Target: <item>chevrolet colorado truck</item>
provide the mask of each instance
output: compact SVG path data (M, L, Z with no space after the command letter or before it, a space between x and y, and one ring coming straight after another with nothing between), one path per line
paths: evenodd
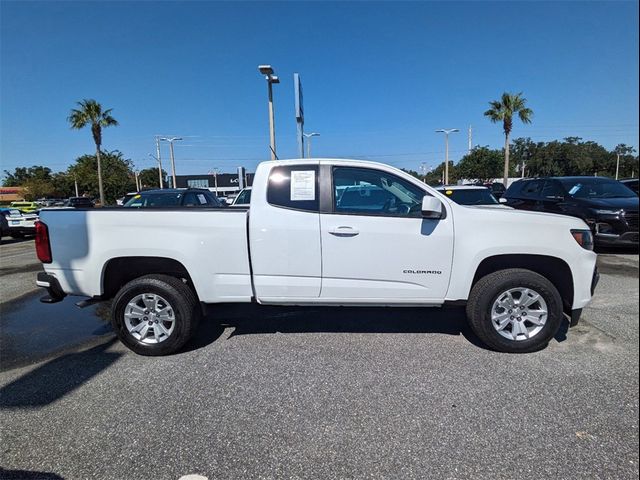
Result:
M79 304L112 299L112 324L120 340L133 351L145 355L165 355L179 350L189 339L204 311L219 303L254 302L265 305L422 306L465 305L470 327L487 346L501 352L529 352L545 347L565 319L576 325L583 308L589 303L598 279L592 234L582 219L545 213L462 206L405 172L383 164L354 160L318 159L263 162L257 167L249 208L184 208L167 223L167 209L125 209L119 208L42 210L36 237L36 251L45 271L38 274L37 284L49 290L43 302L58 302L68 295L90 297Z

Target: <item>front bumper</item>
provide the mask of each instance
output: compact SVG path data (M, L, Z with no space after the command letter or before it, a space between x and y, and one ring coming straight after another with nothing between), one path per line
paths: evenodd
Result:
M37 277L36 284L40 287L47 289L48 294L40 298L41 303L56 303L62 301L66 296L58 281L55 277L44 272L38 272Z
M639 241L639 234L637 231L635 232L630 231L622 234L612 234L596 233L594 237L595 237L595 244L602 246L633 246L638 245Z

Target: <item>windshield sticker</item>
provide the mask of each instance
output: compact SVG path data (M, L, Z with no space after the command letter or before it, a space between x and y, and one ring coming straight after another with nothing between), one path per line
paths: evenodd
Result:
M202 194L198 194L197 197L201 205L202 204L206 204L207 202L205 196Z
M446 195L452 195L453 191L452 190L448 190L444 193L446 193Z
M311 171L291 171L290 196L290 201L302 201L315 200L315 171L311 170Z
M571 195L575 195L580 189L583 186L580 184L576 184L569 190L569 194Z

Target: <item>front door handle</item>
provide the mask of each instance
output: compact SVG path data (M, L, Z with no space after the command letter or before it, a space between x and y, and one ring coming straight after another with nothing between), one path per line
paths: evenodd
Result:
M342 237L351 237L355 236L359 234L359 231L351 227L347 226L341 226L333 229L329 230L329 233L335 236Z

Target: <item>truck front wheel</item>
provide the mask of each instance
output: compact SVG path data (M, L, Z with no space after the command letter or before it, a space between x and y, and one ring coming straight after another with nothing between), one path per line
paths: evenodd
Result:
M532 271L521 269L508 269L492 273L480 279L474 286L469 297L466 310L469 324L478 337L488 346L498 351L513 353L527 353L544 348L557 332L563 319L563 312L561 296L555 286L546 278Z
M113 301L111 321L116 334L126 346L138 354L152 356L168 355L177 351L188 341L199 320L200 312L197 299L193 291L178 278L159 274L140 277L125 284L117 294Z

